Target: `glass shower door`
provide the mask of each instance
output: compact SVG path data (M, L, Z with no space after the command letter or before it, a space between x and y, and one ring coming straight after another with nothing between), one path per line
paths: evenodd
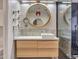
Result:
M71 1L70 3L68 2L65 3L61 2L63 3L58 3L58 36L60 39L60 48L70 59L71 57Z

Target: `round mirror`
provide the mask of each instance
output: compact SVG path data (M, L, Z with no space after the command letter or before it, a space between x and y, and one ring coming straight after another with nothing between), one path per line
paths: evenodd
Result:
M40 18L38 18L33 21L33 25L35 25L36 26L41 24L42 26L43 22Z
M50 18L51 17L50 12L46 6L42 4L38 3L36 4L35 4L29 7L28 11L27 11L26 15L29 21L29 22L32 26L39 27L44 26L49 22Z
M64 19L68 25L69 24L71 23L71 5L69 5L66 10L64 14Z

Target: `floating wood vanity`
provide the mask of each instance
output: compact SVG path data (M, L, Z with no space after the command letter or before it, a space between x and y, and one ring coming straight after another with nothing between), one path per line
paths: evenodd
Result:
M37 39L39 40L16 40L15 44L16 42L16 49L15 47L16 53L16 57L56 57L56 59L59 55L59 40L53 40L55 39L51 40L53 39L49 40L41 40Z

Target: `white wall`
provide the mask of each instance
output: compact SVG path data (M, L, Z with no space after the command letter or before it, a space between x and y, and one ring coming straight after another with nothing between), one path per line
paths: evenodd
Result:
M3 24L3 0L0 0L0 49L3 48L3 26L2 28Z
M4 48L3 47L3 27L0 27L0 49Z
M5 38L4 43L4 50L5 48L4 53L4 59L14 59L14 49L13 45L14 47L13 34L13 10L16 9L17 9L18 2L16 1L18 0L5 0L4 3L4 16L5 14L4 21L4 40Z
M0 26L3 26L3 0L0 0Z
M3 0L0 0L0 9L4 8L3 7Z
M0 26L3 26L3 9L0 9Z

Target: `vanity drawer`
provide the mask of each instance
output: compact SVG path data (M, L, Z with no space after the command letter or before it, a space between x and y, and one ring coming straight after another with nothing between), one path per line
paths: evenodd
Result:
M16 41L16 48L37 48L37 41Z
M17 49L16 57L58 57L59 51L59 50L55 48L56 49Z
M59 55L58 51L59 52L57 48L48 49L50 48L46 49L38 49L38 57L58 57L58 53Z
M45 41L42 40L40 41L16 41L16 57L55 57L56 56L57 57L59 53L58 52L59 46L58 48L59 42L60 41L47 41L43 40Z
M59 41L38 41L38 48L59 48L59 47L58 44L59 46Z
M16 52L16 57L37 57L37 49L17 49Z

